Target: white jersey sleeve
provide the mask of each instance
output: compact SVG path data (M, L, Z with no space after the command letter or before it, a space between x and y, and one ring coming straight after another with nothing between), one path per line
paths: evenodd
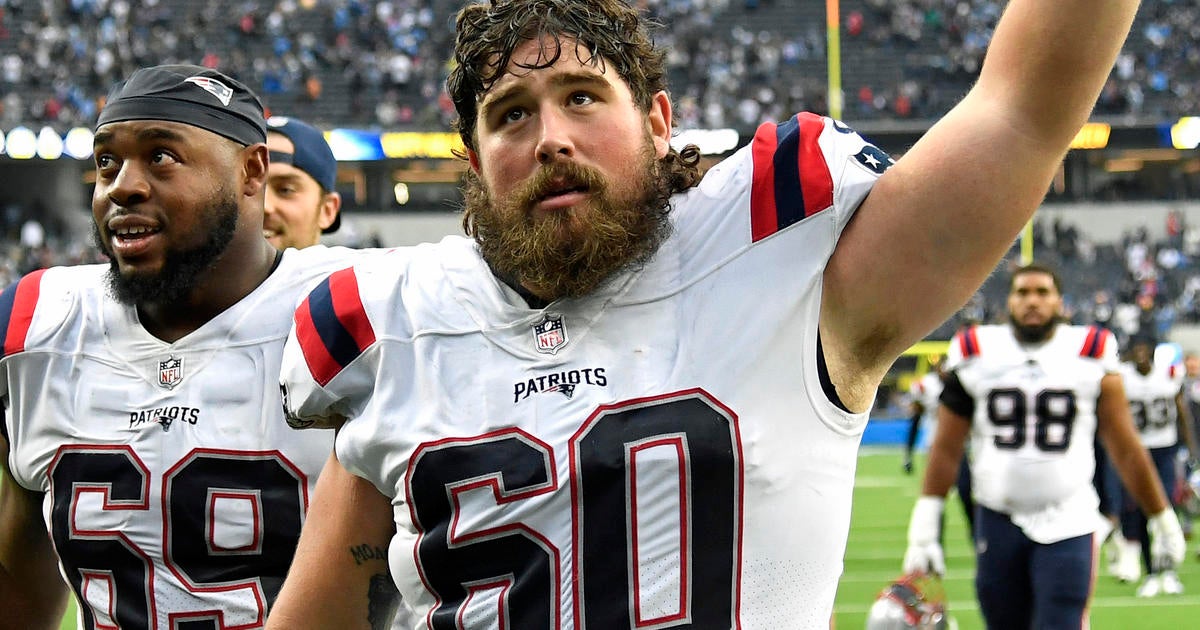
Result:
M379 351L373 320L381 316L370 314L364 304L359 279L363 272L351 267L335 272L317 284L296 309L291 333L285 345L282 364L281 387L285 417L292 428L329 428L339 426L344 420L358 415L378 385L376 381L377 363L374 359ZM398 264L403 255L397 249L379 269L387 269ZM355 363L356 369L345 369Z

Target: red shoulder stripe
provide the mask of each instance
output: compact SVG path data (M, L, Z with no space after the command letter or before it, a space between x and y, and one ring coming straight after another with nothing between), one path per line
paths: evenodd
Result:
M776 127L775 123L763 123L757 130L752 141L753 176L751 192L751 219L752 241L758 241L775 232L777 228L774 213L775 202L774 191L774 164L773 157L777 146Z
M1088 327L1088 331L1082 347L1080 351L1080 356L1094 358L1098 358L1102 357L1107 340L1111 333L1105 329L1093 325Z
M332 274L315 287L298 310L295 317L296 334L310 372L318 383L324 386L375 342L376 338L360 298L354 269L345 269Z
M333 305L338 319L354 340L359 352L364 350L376 341L375 335L362 303L356 276L352 269L344 269L330 275L329 282Z
M958 335L959 343L959 348L963 358L977 356L980 352L977 336L977 326L971 325L960 331Z
M833 206L833 185L832 176L824 155L821 151L818 142L825 125L824 119L820 116L810 113L803 113L796 115L800 125L800 158L799 163L801 184L804 197L805 217L810 216Z
M299 344L307 366L314 380L323 388L340 371L341 367L333 358L320 336L313 321L311 309L310 298L306 298L296 311L294 320L297 340Z
M25 344L40 293L40 285L45 269L41 269L28 274L0 296L1 309L5 310L4 317L5 331L2 357L22 352L25 348Z
M758 241L833 205L833 181L828 165L819 145L819 139L825 127L825 118L814 114L801 113L782 124L765 123L758 128L752 143L753 177L751 189L751 235L753 241Z

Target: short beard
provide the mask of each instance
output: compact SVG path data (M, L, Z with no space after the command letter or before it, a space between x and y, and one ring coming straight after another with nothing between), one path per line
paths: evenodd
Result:
M669 219L670 182L664 176L650 144L635 171L645 175L633 182L608 182L594 169L568 161L544 167L503 200L494 200L476 174L468 170L464 185L464 204L469 234L475 238L483 258L499 278L532 290L539 298L550 300L587 295L619 272L642 268L655 254L672 229ZM556 178L588 189L591 198L579 207L534 218L531 208L550 190Z
M163 304L183 301L196 286L204 273L212 268L227 248L236 230L240 208L234 198L227 197L213 205L204 213L202 229L207 229L208 237L202 244L190 249L170 249L166 251L162 268L156 273L140 273L122 274L117 261L103 241L97 225L93 224L93 239L98 248L110 257L110 266L106 278L110 294L119 302L126 305L153 304Z
M1015 336L1019 342L1028 344L1045 342L1049 338L1060 321L1060 317L1054 315L1047 323L1040 325L1027 325L1021 324L1010 314L1009 319Z

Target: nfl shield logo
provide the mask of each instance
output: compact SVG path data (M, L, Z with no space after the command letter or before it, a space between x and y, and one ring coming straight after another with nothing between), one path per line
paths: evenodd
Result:
M554 355L568 340L561 316L553 317L547 314L543 318L541 322L533 325L537 352Z
M182 370L182 359L172 356L166 360L159 362L158 373L158 379L159 385L171 390L180 383L183 377Z

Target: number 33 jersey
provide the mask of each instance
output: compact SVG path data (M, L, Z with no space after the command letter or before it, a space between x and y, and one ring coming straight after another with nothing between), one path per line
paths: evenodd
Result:
M347 264L350 250L317 247L285 254L278 268L252 293L183 339L169 345L145 332L134 311L105 295L105 266L62 267L32 273L0 295L0 324L5 332L0 384L7 403L6 437L9 443L12 479L28 490L45 493L44 516L65 577L80 602L80 626L86 628L197 628L254 628L263 626L267 607L277 594L294 551L312 486L332 447L332 434L322 431L302 434L284 429L276 376L293 308L322 275Z
M339 431L336 448L340 463L393 499L397 529L389 564L404 599L430 628L612 629L637 627L758 628L827 628L846 541L857 447L866 416L840 411L822 392L816 332L823 268L852 213L889 161L879 150L831 120L803 114L785 124L762 126L753 144L711 169L701 184L673 201L674 232L644 268L619 275L595 293L533 310L489 271L472 242L458 237L418 248L406 265L382 263L335 273L301 305L285 354L283 379L290 422L302 426L336 415L351 418Z
M1149 374L1142 374L1133 363L1122 363L1121 367L1126 393L1130 406L1131 414L1143 445L1147 448L1165 448L1174 446L1179 442L1177 397L1182 390L1184 371L1178 363L1164 360L1163 353L1156 352Z
M1110 331L1100 328L1058 324L1049 340L1038 344L1022 344L1016 339L1010 326L971 326L957 333L950 345L947 364L955 377L948 379L942 402L971 421L971 464L975 501L989 508L1006 514L1035 541L1049 543L1096 531L1100 523L1097 497L1092 482L1095 464L1094 441L1097 428L1096 408L1103 376L1118 372L1117 344Z

